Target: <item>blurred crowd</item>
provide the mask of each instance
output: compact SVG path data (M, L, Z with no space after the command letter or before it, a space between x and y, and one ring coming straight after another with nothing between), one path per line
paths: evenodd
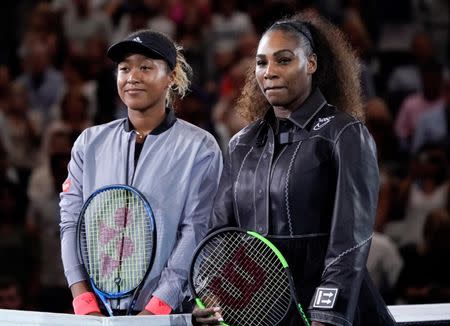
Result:
M84 128L125 116L126 112L117 95L115 81L115 65L104 56L108 45L137 29L148 28L164 32L184 48L185 55L195 71L190 93L175 105L177 116L212 132L223 150L234 134L248 123L235 112L234 105L244 81L246 71L254 65L254 56L260 34L276 19L303 9L323 15L341 28L358 55L366 114L366 123L377 144L381 183L374 237L367 265L374 281L388 304L450 302L450 270L447 263L450 258L450 160L450 87L449 2L445 0L245 0L52 0L48 1L17 0L3 2L0 14L0 220L0 308L22 309L55 312L72 312L70 295L62 270L59 239L59 193L66 174L72 143Z

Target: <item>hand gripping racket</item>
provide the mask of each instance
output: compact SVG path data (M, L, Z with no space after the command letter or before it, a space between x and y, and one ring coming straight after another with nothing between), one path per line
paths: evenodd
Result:
M190 268L189 281L190 290L200 308L219 306L222 311L223 325L240 326L258 325L265 326L279 325L287 315L292 303L295 304L305 325L310 325L301 305L298 301L291 273L287 263L279 250L267 239L255 232L242 230L235 228L225 228L208 235L196 248Z
M77 246L79 258L87 273L92 288L105 307L111 317L114 313L108 299L119 299L133 296L127 311L127 315L131 313L147 276L151 268L154 254L156 250L156 230L154 216L150 206L142 194L132 187L123 185L111 185L96 190L87 200L83 206L77 226Z

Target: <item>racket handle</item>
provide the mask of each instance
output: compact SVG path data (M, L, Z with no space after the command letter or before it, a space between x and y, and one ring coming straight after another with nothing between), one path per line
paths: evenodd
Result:
M203 303L199 298L196 298L195 301L197 306L201 309L205 309L206 307ZM222 321L221 320L220 325L225 326L229 326L229 325Z
M100 313L100 309L96 300L95 295L93 292L85 292L75 297L73 301L73 305L74 311L76 315L86 315L93 312Z

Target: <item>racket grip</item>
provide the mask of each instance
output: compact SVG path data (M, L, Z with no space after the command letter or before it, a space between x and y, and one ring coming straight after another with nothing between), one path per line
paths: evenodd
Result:
M86 315L90 313L95 312L100 313L100 309L96 300L95 295L93 292L85 292L74 298L72 305L73 304L74 311L76 315Z

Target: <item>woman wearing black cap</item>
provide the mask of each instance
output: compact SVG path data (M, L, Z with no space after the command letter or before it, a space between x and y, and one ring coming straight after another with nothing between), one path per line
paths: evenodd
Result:
M174 43L162 34L148 30L142 30L129 35L126 39L111 46L106 54L117 64L117 85L119 96L127 108L128 117L86 129L74 143L71 160L68 167L68 175L61 194L61 231L62 257L66 276L74 298L74 310L76 314L100 314L100 308L77 259L75 233L78 216L84 201L99 187L114 184L126 184L137 188L150 202L155 218L158 237L156 246L157 250L151 271L145 282L135 306L135 313L146 314L166 314L179 307L185 296L187 273L190 257L185 252L192 252L198 241L204 234L222 167L221 152L214 138L204 130L175 117L171 104L174 96L184 96L189 84L190 67ZM110 302L114 311L119 315L129 307L129 298Z
M263 34L258 46L254 71L249 73L237 109L253 122L230 140L221 181L213 209L211 229L233 226L256 231L268 237L282 252L290 265L299 299L313 325L394 325L393 321L384 303L373 288L365 266L371 240L377 201L379 179L374 141L361 121L362 115L357 60L336 28L319 17L298 15L275 23ZM193 314L195 323L213 325L220 323L220 306L204 309L196 309ZM294 307L281 325L301 325L302 319ZM331 300L322 300L320 293L326 293Z

